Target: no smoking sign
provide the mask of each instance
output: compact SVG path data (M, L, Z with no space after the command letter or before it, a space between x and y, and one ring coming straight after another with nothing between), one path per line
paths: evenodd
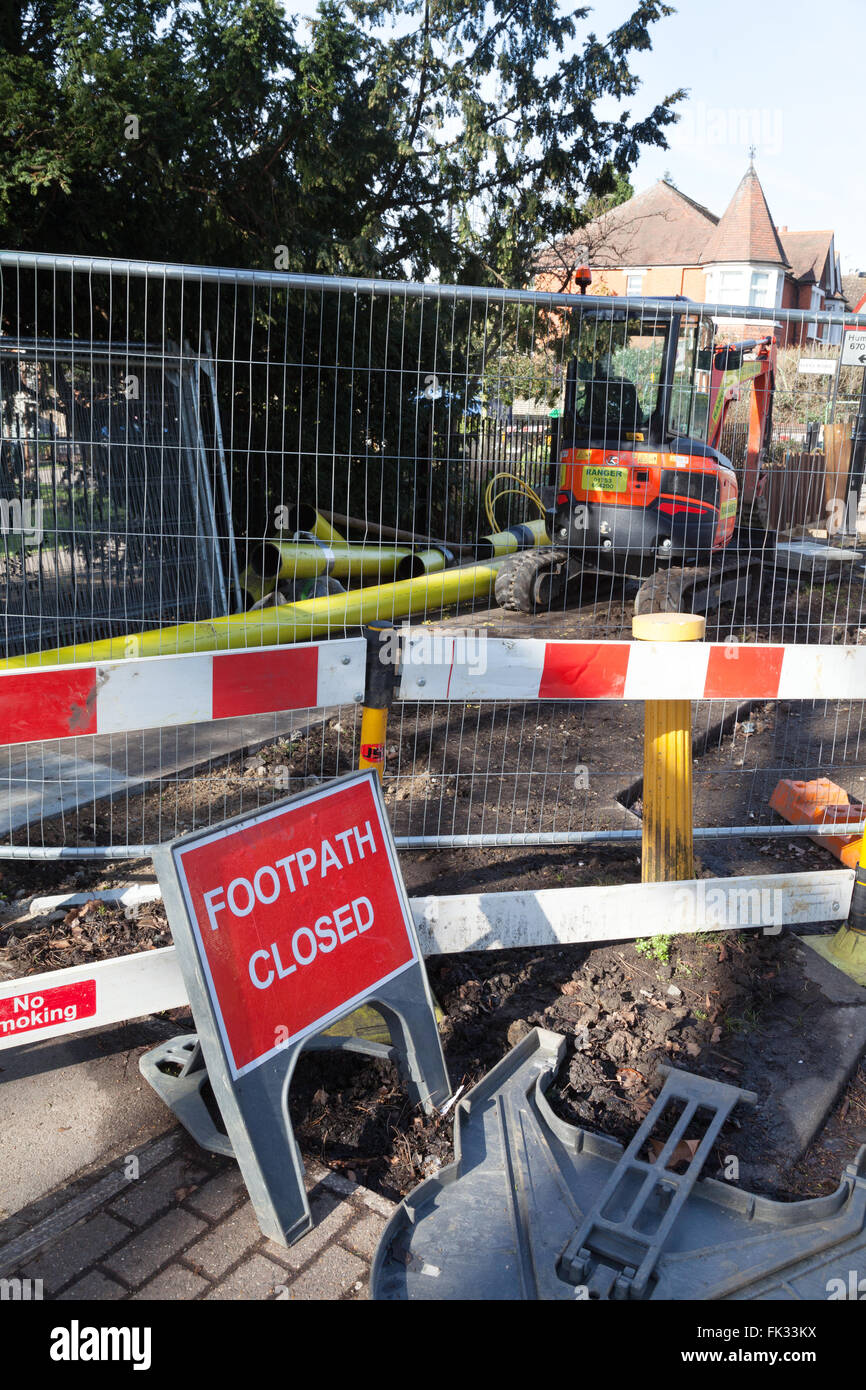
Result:
M280 1240L296 1240L310 1225L302 1169L288 1116L287 1084L302 1046L365 1000L375 1004L389 1025L396 1056L403 1064L413 1097L429 1109L442 1104L450 1092L429 988L376 774L367 770L200 833L185 836L156 852L155 861L211 1084L265 1234Z

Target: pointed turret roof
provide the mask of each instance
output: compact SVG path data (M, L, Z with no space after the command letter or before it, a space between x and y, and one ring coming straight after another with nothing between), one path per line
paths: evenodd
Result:
M772 218L754 166L750 164L726 210L704 246L700 264L745 262L779 264L788 268L789 263Z

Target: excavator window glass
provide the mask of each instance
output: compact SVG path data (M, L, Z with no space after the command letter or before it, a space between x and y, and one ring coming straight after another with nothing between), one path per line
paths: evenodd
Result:
M672 381L668 414L668 428L673 435L687 435L691 416L692 398L697 333L698 325L695 317L682 320L677 345L677 353Z
M710 393L710 374L712 363L712 352L714 337L713 323L707 319L701 319L698 334L697 359L695 371L692 416L689 432L691 437L706 442L708 426Z
M576 353L571 365L565 404L567 444L597 442L619 447L646 439L651 419L657 408L669 322L645 318L604 313L585 316L579 328Z

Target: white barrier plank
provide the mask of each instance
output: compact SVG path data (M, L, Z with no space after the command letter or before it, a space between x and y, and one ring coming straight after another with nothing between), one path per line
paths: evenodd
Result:
M667 934L757 928L777 932L785 926L844 920L849 911L853 882L852 870L827 871L653 884L635 884L412 899L420 943L425 954L606 942Z
M776 933L786 926L846 920L849 911L854 875L850 869L657 884L634 884L409 899L424 955L625 940L663 934L755 928ZM188 1002L174 946L6 982L0 986L0 1050L179 1007ZM75 1016L50 1017L54 1012L75 1007Z
M75 966L5 982L0 987L0 1050L111 1024L185 1005L188 999L173 946L85 965Z

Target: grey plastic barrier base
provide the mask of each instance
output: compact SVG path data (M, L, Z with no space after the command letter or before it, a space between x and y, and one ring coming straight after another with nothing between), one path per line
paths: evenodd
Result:
M217 1125L203 1095L208 1078L197 1033L178 1036L142 1055L139 1060L140 1072L161 1099L201 1147L216 1153L233 1157L233 1149L227 1133Z
M670 1068L662 1092L628 1149L565 1123L554 1115L544 1095L566 1051L562 1036L536 1028L457 1105L455 1116L455 1163L422 1184L401 1203L382 1236L372 1268L372 1294L375 1299L486 1300L821 1300L850 1297L866 1277L866 1147L862 1148L833 1195L782 1204L699 1174L733 1104L755 1100L751 1094ZM704 1135L686 1172L680 1176L664 1166L689 1122L705 1122ZM655 1165L641 1156L658 1118L669 1106L681 1112Z
M195 1141L205 1150L234 1158L234 1149L224 1126L215 1119L216 1104L212 1097L210 1107L204 1094L209 1078L197 1034L192 1033L178 1036L142 1055L139 1060L139 1068L142 1075ZM360 1037L322 1034L308 1040L304 1050L334 1050L355 1052L393 1062L399 1062L397 1048Z
M356 1051L395 1060L406 1084L410 1102L431 1113L448 1099L450 1088L433 1011L429 1004L424 968L419 962L382 986L365 1001L382 1015L393 1042L390 1046L354 1037L318 1034L290 1047L233 1083L223 1068L207 1070L196 1034L184 1035L152 1050L140 1058L140 1071L197 1141L205 1148L234 1156L240 1166L263 1233L281 1244L293 1244L313 1226L303 1179L304 1167L288 1113L288 1092L297 1060L303 1050L312 1048ZM225 1123L226 1135L221 1135L203 1099L202 1088L209 1079L216 1109ZM193 1011L200 1028L210 1025L204 1006ZM178 1077L169 1073L180 1066Z

